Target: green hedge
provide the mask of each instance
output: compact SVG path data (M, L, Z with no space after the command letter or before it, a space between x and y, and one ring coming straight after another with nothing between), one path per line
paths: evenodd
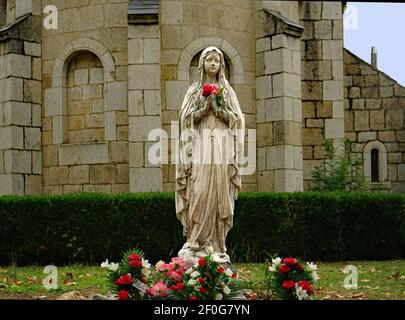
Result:
M175 216L174 193L120 194L116 195L80 193L60 196L0 196L0 264L53 264L84 263L97 264L106 259L118 261L123 251L138 245L152 262L175 256L184 242L180 223ZM236 203L234 225L227 238L228 252L234 262L263 261L267 253L313 260L395 259L405 257L405 196L396 194L364 193L241 193Z

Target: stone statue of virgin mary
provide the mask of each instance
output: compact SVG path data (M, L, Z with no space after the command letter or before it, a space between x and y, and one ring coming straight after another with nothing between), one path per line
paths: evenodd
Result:
M190 86L186 94L180 110L179 121L180 138L177 150L176 175L176 216L181 221L183 228L183 233L187 240L178 255L184 259L191 260L214 253L225 262L230 262L225 243L227 235L233 225L234 204L241 189L241 161L243 153L244 133L244 116L241 110L236 94L225 77L225 61L223 53L217 47L207 47L201 54L198 67L198 76L194 83Z

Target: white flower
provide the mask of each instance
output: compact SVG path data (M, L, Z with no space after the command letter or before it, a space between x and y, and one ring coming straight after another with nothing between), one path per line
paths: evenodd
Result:
M108 269L112 271L116 271L118 269L119 265L118 263L112 263L114 262L110 263L109 267Z
M197 271L193 271L195 272L192 272L190 276L193 278L196 278L200 276L200 273Z
M309 263L307 261L307 265L310 271L316 271L317 269L317 265L312 263L313 262Z
M142 274L147 278L149 278L151 273L151 270L148 268L144 267L143 269L142 267Z
M216 296L214 298L214 300L222 300L223 299L223 295L220 293L216 294Z
M108 259L105 259L107 260L101 263L101 268L108 268L109 264Z
M315 282L320 279L319 278L319 277L316 271L312 271L312 274L311 275L314 282Z
M161 260L157 262L155 266L157 270L158 269L159 269L160 266L164 264L164 261Z
M272 259L272 263L274 267L278 266L281 262L283 260L279 257L275 258L277 259Z
M231 277L233 275L233 271L229 268L227 268L225 272L225 275L229 277Z
M273 263L273 265L269 267L269 271L271 272L275 272L276 271L276 267Z
M146 268L150 269L151 267L151 265L147 259L146 261L143 257L142 259L142 265L145 269Z
M225 285L223 289L223 293L226 295L229 295L231 291L230 291L229 287Z
M212 257L214 262L220 263L223 262L223 261L218 254L213 254Z
M301 300L308 297L308 295L306 291L307 290L305 290L300 286L296 283L295 282L295 286L296 294L299 300Z
M193 268L192 267L188 268L185 272L185 274L191 274L193 272Z
M189 285L194 286L197 284L197 280L193 279L190 279L188 282Z
M116 271L118 268L119 264L117 263L116 263L111 262L110 264L107 258L106 261L102 262L101 265L102 268L105 268L111 271Z

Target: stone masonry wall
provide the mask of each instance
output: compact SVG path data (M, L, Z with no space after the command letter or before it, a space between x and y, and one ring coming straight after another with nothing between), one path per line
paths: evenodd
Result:
M42 174L41 131L41 40L40 34L41 22L39 16L24 16L21 21L12 21L5 30L0 33L0 194L42 194L41 172Z
M332 139L336 141L344 137L343 65L343 35L342 2L302 1L300 5L300 23L304 28L301 45L302 53L302 94L303 134L304 180L304 190L309 190L313 169L321 164L325 155L322 143L325 139Z
M129 145L130 155L129 159L130 175L130 192L162 191L162 170L160 165L153 165L149 162L148 155L149 147L156 142L148 141L148 135L151 130L161 128L160 65L160 34L158 25L153 24L151 25L129 25L128 30L128 61L129 65L128 69L129 122Z
M67 1L43 0L41 6L54 5L58 8L58 30L43 29L42 35L43 43L43 66L42 71L44 102L42 117L43 169L44 193L55 194L84 191L116 193L129 191L128 101L128 43L127 39L128 29L128 0L101 0Z
M388 182L385 187L394 192L405 192L405 139L404 120L405 98L405 88L399 84L393 79L356 56L347 50L344 50L345 82L344 94L345 98L345 135L353 144L353 152L367 159L367 155L363 152L368 143L381 143L385 146L386 160L380 162L382 177L381 183ZM371 173L366 169L365 175L369 178Z
M218 47L223 51L230 70L230 82L235 90L245 116L246 128L256 128L256 114L254 98L255 80L255 45L254 22L254 1L246 0L215 0L203 2L196 0L180 0L176 1L162 0L160 4L161 52L161 64L162 128L170 135L170 122L178 120L178 112L189 84L193 79L189 79L190 69L193 60L205 47L213 45ZM163 191L175 191L175 164L163 165ZM257 191L257 173L242 177L243 191ZM169 161L174 160L174 156L169 153ZM170 139L167 146L171 145ZM245 148L247 151L247 142Z

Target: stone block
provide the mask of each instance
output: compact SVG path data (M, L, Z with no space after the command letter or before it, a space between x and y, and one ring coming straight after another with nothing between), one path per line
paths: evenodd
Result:
M162 191L162 174L160 168L130 168L130 192L143 192Z
M166 81L166 105L165 107L170 110L180 110L181 107L183 102L184 97L187 91L187 83L184 81Z
M322 19L331 19L338 20L342 18L342 3L338 1L330 2L325 2L322 2Z
M258 182L257 189L258 187L258 192L274 192L274 170L269 170L267 171L263 171L258 173Z
M32 61L32 79L37 80L42 80L42 63L41 58L33 58Z
M87 30L102 29L104 25L104 5L98 5L94 6L86 6L78 8L78 9L80 28L81 31Z
M85 68L86 69L82 69L74 70L74 84L75 86L79 86L84 85L89 83L89 69Z
M111 184L115 182L115 166L114 166L110 164L107 164L103 165L91 165L90 168L90 183L93 184Z
M111 142L109 145L109 155L110 163L128 163L129 159L129 151L128 142L122 141L118 142Z
M94 67L89 69L89 83L92 84L100 84L104 83L104 73L103 68L98 68ZM80 71L78 70L77 70L75 71Z
M85 115L84 118L84 127L87 128L104 128L105 124L105 115L103 114L91 114L89 115Z
M25 190L24 194L29 195L38 195L42 194L42 177L39 175L25 175Z
M3 81L2 85L4 89L4 94L2 101L22 101L24 100L23 89L23 79L14 77L8 77L10 78L3 79ZM1 99L1 95L3 92L0 92L0 97Z
M273 143L273 130L272 123L265 123L261 124L257 124L257 147L262 148L260 147L264 147L271 146Z
M283 169L294 169L295 165L294 158L294 147L289 145L281 145L279 146L272 146L269 148L267 148L266 161L266 170Z
M303 139L303 145L321 145L324 139L323 134L323 129L319 128L304 128L302 129Z
M83 192L83 185L64 185L63 188L63 192L64 194L71 193L78 193Z
M32 151L32 173L35 174L42 174L42 152L40 151Z
M323 80L332 79L331 61L324 61L320 60L322 61L307 61L303 62L304 75L304 79L309 80Z
M261 38L256 40L256 53L258 53L267 51L271 50L271 38L269 37L264 37L266 38Z
M383 142L395 142L396 140L395 136L395 132L393 131L380 131L378 134L378 138Z
M25 78L30 79L32 74L31 73L32 69L31 68L31 57L24 55L17 54L11 53L4 56L5 77L12 77Z
M343 50L342 41L338 40L322 40L322 53L323 59L328 60L342 60L343 58Z
M129 191L129 185L128 183L126 184L115 184L111 186L111 191L113 194L122 193L128 193Z
M145 114L148 115L153 116L160 115L161 110L161 106L160 99L161 101L160 95L160 91L158 90L145 90L144 92L145 110Z
M131 39L129 40L128 41L128 64L141 64L144 62L143 59L143 43L144 43L142 39Z
M93 192L106 193L110 194L112 189L110 184L98 184L94 185L90 184L91 185L83 185L83 191L86 192Z
M83 99L92 99L103 98L104 94L103 89L103 85L97 84L99 85L83 85L82 87ZM110 94L107 94L105 98L107 99L106 103L111 102L111 98ZM112 102L113 106L115 105L114 101L113 103ZM122 101L120 100L125 98L122 98L118 101Z
M181 25L183 22L183 5L182 1L171 1L169 2L162 2L161 5L161 23L165 25Z
M68 184L69 178L69 171L67 166L61 166L57 167L50 167L49 170L49 179L50 185L63 185Z
M266 122L275 121L293 120L293 98L287 97L277 97L279 98L274 98L266 100L265 104Z
M84 129L85 125L84 124L84 116L80 115L73 115L68 117L68 126L69 130L71 130Z
M399 164L398 167L398 180L400 181L404 181L405 179L405 164Z
M117 28L118 27L125 27L125 29L128 25L127 20L128 11L128 7L129 6L124 3L115 3L111 4L105 4L104 7L104 27L105 29L113 27Z
M369 112L367 111L354 111L354 127L355 131L366 131L370 129L369 126Z
M24 51L25 55L27 55L37 57L41 57L41 45L37 43L26 41L24 41Z
M302 84L302 99L305 100L323 100L322 94L323 90L322 81L304 81Z
M116 182L118 183L127 184L129 183L129 168L128 164L120 164L116 166ZM127 187L126 187L128 190L128 184Z
M144 98L143 91L141 90L136 90L134 91L130 90L128 96L128 100L129 98L128 105L128 114L129 116L134 115L144 115Z
M140 142L136 143L133 142L129 143L129 163L130 167L139 168L144 166L145 158L144 143Z
M314 24L314 38L317 39L332 39L332 21L328 20L321 20L319 21L315 21Z
M344 119L325 119L325 138L328 139L340 139L344 137Z
M403 129L403 110L387 110L386 113L386 127L392 130L398 130Z
M388 163L394 163L398 164L402 162L402 153L398 152L396 153L388 153Z
M14 126L11 126L7 127L0 127L0 150L15 149L23 149L24 147L24 143L23 128L21 127Z
M24 100L25 102L29 102L37 104L41 104L42 102L42 95L41 82L36 80L30 80L24 79Z
M282 73L273 75L272 79L273 85L273 97L286 96L294 98L301 98L301 78L299 75L288 73Z
M317 118L331 118L333 115L333 101L325 101L322 103L320 103L316 105L316 112Z
M397 180L397 165L393 165L389 164L387 167L388 170L387 174L388 172L388 181L393 181Z
M374 130L383 130L385 127L384 111L376 111L372 110L371 112L370 110L370 128Z
M278 73L283 72L291 72L291 50L283 48L265 52L264 54L265 72L266 75Z
M59 165L72 165L91 164L95 164L108 163L108 143L89 143L87 144L68 144L59 146Z
M19 102L15 101L10 101L3 104L4 108L3 117L3 123L7 126L12 125L31 126L31 118L32 108L30 103Z
M343 100L343 81L339 80L332 80L330 81L323 81L323 96L324 100Z
M150 131L152 130L161 128L161 124L160 117L156 116L142 116L140 117L130 117L129 122L129 135L130 141L140 142L143 141L148 141L148 136Z
M398 107L398 102L399 102L397 98L383 98L383 108L386 109L393 109Z
M265 76L261 77L257 77L256 80L256 99L267 99L272 97L272 85L271 76Z
M0 195L18 195L16 194L23 195L24 193L24 179L23 175L13 174L0 174Z
M27 150L41 150L41 129L39 128L35 128L25 127L24 130L25 139L24 140L24 148Z
M144 51L144 63L155 63L159 64L160 62L160 40L158 39L144 39L143 47Z
M153 89L160 90L160 66L157 64L151 64L149 65L131 65L128 67L129 71L128 76L128 88L131 90L149 89Z
M373 131L369 132L359 132L358 137L358 141L360 142L364 142L376 140L377 136L377 132Z
M322 7L322 2L320 1L304 1L301 8L300 13L300 18L304 20L319 20L321 19Z

